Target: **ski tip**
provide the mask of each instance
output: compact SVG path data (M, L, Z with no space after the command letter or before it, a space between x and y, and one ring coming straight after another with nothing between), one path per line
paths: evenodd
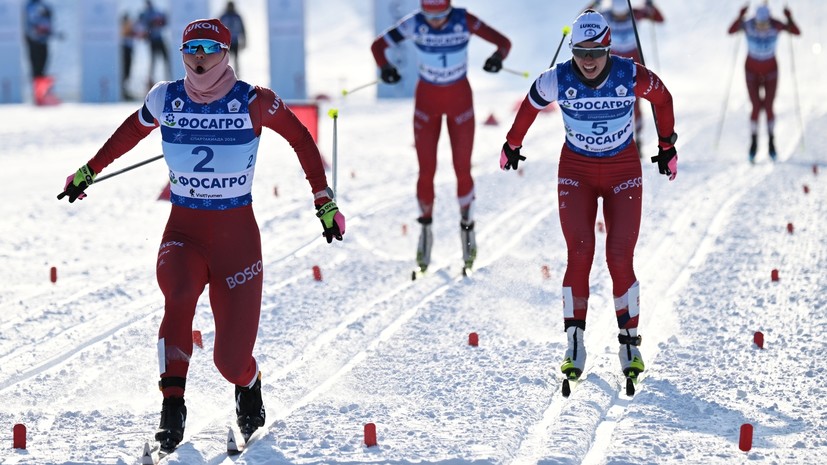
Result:
M155 462L152 457L151 448L149 442L145 442L141 458L140 465L154 465Z
M238 437L235 431L232 427L228 427L227 442L227 451L228 455L236 455L241 453L246 443L246 438L243 443L238 442Z
M152 447L149 442L145 442L140 462L141 465L157 465L160 460L162 456L160 451Z
M634 396L636 391L634 379L630 377L626 377L626 395L630 397Z

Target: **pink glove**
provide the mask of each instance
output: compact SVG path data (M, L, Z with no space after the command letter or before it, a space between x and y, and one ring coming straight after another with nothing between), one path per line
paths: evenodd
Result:
M66 178L66 182L64 186L64 192L66 192L71 183L73 185L73 181L76 175L75 174L71 174ZM87 195L83 192L81 192L77 197L78 201L84 199Z
M676 178L678 169L677 165L678 163L678 158L677 154L668 162L668 166L671 172L671 175L669 176L669 180L672 181Z
M657 156L651 157L651 161L658 164L659 173L668 176L670 181L674 180L677 174L677 153L674 146L667 145L669 148L665 148L661 145Z
M519 162L527 158L524 156L520 155L521 146L514 146L506 142L502 146L500 161L500 168L503 170L517 169Z

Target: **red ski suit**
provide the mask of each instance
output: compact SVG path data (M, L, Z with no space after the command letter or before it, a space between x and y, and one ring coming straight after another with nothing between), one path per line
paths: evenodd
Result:
M620 131L629 139L625 146L621 144L610 154L573 149L570 140L563 145L558 170L558 202L560 222L567 246L568 263L563 281L564 303L564 323L579 322L585 327L589 293L589 276L596 246L595 223L598 206L598 198L602 198L606 237L606 260L612 280L618 328L629 329L638 327L638 287L633 265L634 252L641 222L642 196L642 172L636 144L632 143L630 113L619 119L623 124ZM543 73L535 82L530 93L523 102L507 135L507 142L513 146L521 146L525 135L541 109L553 101L562 99L567 87L573 92L577 89L577 97L589 98L610 96L618 82L609 87L604 80L597 90L578 84L578 77L568 75L574 63L570 61ZM674 126L674 117L671 94L655 74L641 65L629 63L625 66L634 66L633 94L635 98L645 98L654 104L657 114L658 134L671 136ZM549 82L548 76L557 72L557 68L563 68L562 76L552 78L556 83L537 93L541 82ZM589 127L593 119L582 119L584 126ZM608 79L621 79L622 75L610 75ZM561 82L567 82L559 91L555 87ZM614 56L612 60L625 60ZM550 91L555 97L548 97Z
M737 18L729 28L728 33L733 34L743 30L746 36L748 44L748 54L745 63L745 76L748 93L752 107L750 117L754 132L761 110L765 112L770 134L774 125L774 114L773 105L777 87L778 69L775 53L777 38L780 31L787 31L795 35L800 35L800 30L789 15L785 24L771 17L765 27L760 27L755 19L746 20L742 17ZM760 92L763 88L763 98Z
M214 362L219 371L230 383L248 386L257 374L257 365L252 353L257 334L261 305L263 273L260 235L251 204L216 210L197 209L173 204L158 253L156 275L165 299L165 312L159 331L159 350L162 378L186 378L192 350L192 323L197 302L205 287L209 283L209 298L215 322ZM249 96L249 111L254 137L259 138L263 126L270 128L286 139L295 151L314 193L325 191L327 185L323 164L317 147L307 129L273 91L256 86ZM87 163L97 173L132 148L160 125L145 104L142 109L127 118L91 160ZM183 397L183 386L175 386L163 389L164 397ZM214 146L216 159L224 154L220 146ZM321 204L330 199L317 196L316 203Z
M453 165L457 180L457 195L461 208L468 207L474 198L474 184L471 172L471 160L474 138L475 120L471 87L463 70L467 63L455 63L456 68L463 67L462 72L449 82L429 83L420 75L415 91L414 128L415 145L420 169L417 184L417 196L423 217L430 219L435 196L434 183L437 161L437 147L442 125L442 119L445 114L451 144ZM433 29L419 13L402 19L399 23L375 39L371 47L376 63L381 67L389 64L384 52L388 47L407 39L406 31L417 31L413 39L416 43L431 41L458 27L478 36L497 46L497 51L503 59L507 56L511 45L507 38L464 9L454 8L447 23L438 29ZM439 55L442 47L450 52L456 49L456 43L444 46L434 45L427 47L427 54Z

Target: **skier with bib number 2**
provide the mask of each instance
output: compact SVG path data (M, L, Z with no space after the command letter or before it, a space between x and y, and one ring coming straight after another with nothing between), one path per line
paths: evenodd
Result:
M263 270L260 232L253 212L251 190L261 132L266 126L290 142L307 177L327 243L342 239L346 224L328 188L322 158L310 133L273 90L239 81L229 64L230 32L218 19L195 20L185 27L180 49L187 74L183 80L157 82L149 92L142 107L126 119L92 159L68 178L58 200L67 197L70 203L83 198L97 174L160 126L164 158L169 168L171 210L158 253L156 268L157 280L165 299L164 316L160 326L157 344L163 400L160 425L155 437L162 452L172 452L183 439L187 410L184 401L186 378L193 349L192 324L198 300L208 283L210 302L215 322L214 362L221 375L235 387L235 402L238 427L245 439L265 424L265 410L263 406L261 372L253 353L259 324L263 284Z

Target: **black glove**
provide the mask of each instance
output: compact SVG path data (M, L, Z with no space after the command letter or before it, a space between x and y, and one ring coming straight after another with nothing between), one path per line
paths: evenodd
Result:
M657 163L660 174L668 176L670 181L675 179L677 172L677 152L674 146L670 146L666 149L659 145L658 155L651 158L652 163Z
M316 215L320 220L323 227L323 231L322 235L326 238L327 242L331 244L333 237L340 241L344 238L342 236L345 232L345 218L336 205L335 201L331 200L324 204L316 207L317 211Z
M484 70L488 72L495 73L499 72L502 69L503 65L502 66L503 59L499 52L495 51L486 61L483 67Z
M400 81L401 77L399 74L397 69L392 65L388 64L381 68L381 80L385 83L390 84L394 84Z
M60 200L67 196L70 203L72 203L78 199L83 199L87 195L83 192L87 187L93 183L96 176L96 174L92 168L87 165L84 165L73 174L68 176L64 187L64 191L57 195L57 199Z
M520 154L521 145L512 149L507 141L505 142L501 151L500 166L502 170L509 170L513 169L516 170L519 162L526 159L526 157L521 155Z

